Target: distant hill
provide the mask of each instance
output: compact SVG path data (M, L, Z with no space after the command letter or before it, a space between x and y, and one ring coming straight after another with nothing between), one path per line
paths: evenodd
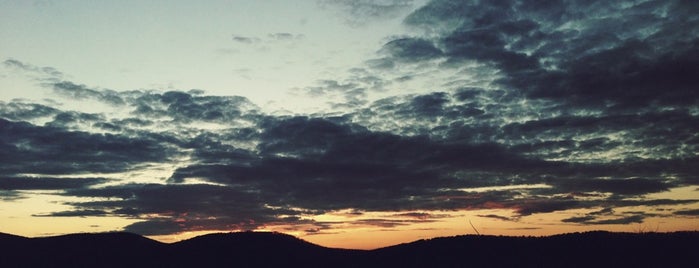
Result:
M285 234L262 232L239 232L241 233L210 234L171 244L164 244L135 234L121 233L77 234L39 238L28 238L0 233L0 267L699 267L699 232L653 233L636 234L631 233L590 232L538 237L477 236L473 235L437 238L392 246L369 251L337 249L322 247Z

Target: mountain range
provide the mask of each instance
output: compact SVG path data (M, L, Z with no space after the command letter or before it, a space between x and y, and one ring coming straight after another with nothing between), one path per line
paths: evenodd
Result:
M0 233L0 267L699 267L699 256L696 249L699 244L699 232L647 233L617 233L597 231L565 234L543 237L523 237L468 235L428 239L371 250L353 250L322 247L289 235L270 232L245 232L209 234L170 244L163 243L131 233L116 232L108 233L73 234L49 237L30 238Z

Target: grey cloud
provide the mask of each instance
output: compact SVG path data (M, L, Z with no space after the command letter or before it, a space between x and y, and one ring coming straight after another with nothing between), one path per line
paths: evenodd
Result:
M266 224L302 222L296 215L313 212L307 211L301 211L288 208L268 207L272 202L260 195L240 188L201 184L189 185L174 184L166 185L151 184L143 185L130 184L103 188L69 190L65 195L88 197L110 197L112 201L96 201L71 204L87 211L107 211L109 215L120 215L135 218L143 218L148 220L127 226L125 230L147 235L169 234L187 231L208 230L253 229ZM155 214L161 216L151 220L146 216Z
M321 7L327 7L336 8L345 14L345 22L352 26L363 26L368 23L378 21L395 18L413 6L413 0L390 0L382 1L360 0L319 0L318 2Z
M421 219L411 220L404 220L382 219L362 219L360 220L352 221L351 224L356 225L368 226L372 226L384 228L391 228L399 226L403 226L418 223L423 223L434 222L434 220Z
M29 103L14 101L8 103L4 102L0 102L0 117L5 118L16 121L26 121L44 117L49 117L55 115L61 111L57 109L49 106L33 103Z
M391 59L410 62L415 61L427 60L439 57L442 53L442 51L434 46L431 41L423 39L407 38L403 38L401 39L397 39L389 42L384 45L380 52L389 55Z
M559 191L573 190L575 191L592 192L596 191L601 192L608 192L625 195L637 195L658 192L667 191L671 185L660 180L641 178L630 178L628 179L564 179L553 182L557 187L555 188Z
M64 178L42 177L16 177L4 176L0 178L0 190L12 191L21 190L60 190L84 188L93 185L106 182L106 179L98 178Z
M0 190L0 201L10 202L23 199L27 197L19 192L11 190Z
M587 222L587 224L625 224L638 223L642 223L645 217L644 215L630 215L632 216L628 216L620 218L603 220L599 220L591 222Z
M262 38L258 37L250 36L232 35L232 41L242 44L249 45L262 44L266 43L279 41L283 42L297 40L301 40L305 38L305 35L301 34L296 34L284 32L279 32L275 33L271 33L266 36L266 38Z
M97 90L89 88L84 85L78 85L68 81L63 81L56 83L52 84L54 91L64 96L76 99L93 99L101 101L108 104L115 105L123 105L126 103L122 98L118 92L110 90Z
M165 143L146 137L136 138L110 134L94 134L86 132L71 131L55 126L37 126L24 122L14 122L0 119L0 145L3 149L0 153L3 165L0 169L0 174L19 174L29 172L43 174L79 174L91 172L104 172L108 173L126 171L132 166L146 162L153 162L166 161L172 152Z
M108 215L108 212L100 210L77 210L73 211L63 211L55 212L44 214L35 214L31 216L38 217L82 217L99 216L103 216Z
M650 105L696 105L696 92L690 89L696 82L696 76L691 75L698 54L696 50L697 31L685 31L683 35L677 29L692 29L697 22L685 10L696 7L684 5L681 1L651 1L635 2L581 1L558 2L539 5L517 1L459 1L437 0L429 3L406 18L405 24L438 32L438 36L434 39L450 62L473 60L492 64L506 74L500 81L501 85L525 92L529 97L552 99L570 104L586 106L603 104L608 108L638 108Z
M440 206L430 197L443 195L442 188L468 185L481 182L464 181L451 177L452 172L463 169L488 170L495 167L507 170L520 167L506 167L505 163L517 165L518 160L495 146L458 146L454 148L423 138L408 138L382 133L372 133L359 126L348 125L328 120L297 117L281 120L271 119L262 125L265 130L260 135L259 155L237 150L225 151L215 154L216 159L197 159L203 163L220 163L220 159L232 159L226 164L194 165L177 170L171 179L176 182L189 178L205 178L214 182L244 186L251 191L257 191L273 200L278 200L280 205L289 205L322 210L351 208L373 210L402 208L401 202L413 196L418 198L410 206L414 208Z
M273 40L282 41L295 40L304 39L305 37L304 35L300 34L295 34L283 32L279 32L281 33L276 33L268 34L268 37Z
M331 103L336 106L355 107L360 106L366 103L367 93L366 87L360 85L361 81L352 81L344 83L339 81L331 80L321 80L317 82L319 86L308 87L304 89L305 93L314 97L322 96L328 98L338 95L342 97L343 102L339 103Z
M261 41L259 38L254 37L250 37L234 35L233 34L232 39L233 41L238 43L249 44L257 43Z
M394 214L391 216L396 217L404 217L416 219L418 220L433 219L441 218L446 217L446 215L442 215L429 213L421 212L408 212L406 213L402 213Z
M595 217L587 215L587 216L572 217L561 220L561 222L574 223L584 223L595 219Z
M379 59L373 59L366 61L366 63L370 68L379 69L391 69L395 67L395 63L392 59L386 58L381 58Z
M387 212L418 220L426 214L400 214L407 210L508 209L517 217L582 208L596 210L588 214L563 220L572 224L628 224L642 221L647 215L613 214L618 207L687 205L697 200L646 199L644 195L696 183L699 170L695 153L699 148L696 81L698 29L694 16L697 6L684 1L574 1L554 2L434 0L405 18L404 24L424 30L424 34L393 39L380 48L378 58L366 62L368 69L350 69L347 79L323 80L304 91L314 96L337 97L337 104L354 109L336 116L319 114L295 117L264 115L246 98L209 96L200 92L108 91L67 82L48 83L56 93L79 100L94 100L131 109L131 118L117 119L16 102L1 105L0 173L10 177L30 169L51 174L124 171L142 162L167 162L170 157L185 150L192 160L177 169L165 185L123 185L99 189L69 188L65 195L114 198L109 201L72 203L77 209L56 214L73 215L95 211L145 220L125 229L148 234L165 234L204 227L253 229L268 223L299 222L298 216L340 209ZM367 94L384 90L391 81L399 82L416 77L414 72L400 73L405 65L452 71L455 76L435 85L430 93L387 97L370 103ZM412 1L330 1L326 3L358 17L355 23L406 12ZM489 186L513 186L523 184L546 184L551 188L472 192L455 190ZM299 37L290 33L278 33L260 37L233 36L233 42L249 44ZM5 61L6 66L51 77L61 75L17 61ZM117 134L105 135L76 131L78 122ZM222 130L195 129L187 123L215 122ZM497 80L476 84L461 75L468 73ZM16 121L41 118L54 118L42 127ZM374 221L363 223L389 227L412 221ZM180 185L193 178L206 180L217 185ZM693 216L694 210L682 210L673 215ZM164 130L152 130L165 125L173 126ZM328 225L309 223L323 229ZM146 218L154 213L161 218Z
M591 215L603 215L610 214L614 212L612 208L608 207L606 208L604 208L598 211L594 211L589 213Z
M18 69L23 71L28 72L39 74L43 76L47 76L50 79L60 79L63 77L63 73L59 71L52 67L43 67L35 66L31 64L20 61L15 59L9 58L2 62L7 67Z
M583 202L566 198L560 198L555 197L551 198L543 198L534 200L530 200L526 202L517 202L520 204L512 204L512 206L515 210L519 216L524 216L541 213L548 213L558 211L568 210L569 209L585 207L591 205Z
M597 219L597 217L591 216L584 216L567 218L562 220L562 222L572 223L576 223L588 225L625 225L635 223L642 223L646 216L640 214L638 215L633 215L610 219Z
M166 114L173 117L176 120L201 120L205 121L226 120L230 120L234 118L240 117L243 113L256 108L256 106L243 97L238 96L226 97L198 96L194 96L184 92L171 91L153 97L159 97L161 103L167 106ZM144 101L141 105L147 105Z
M175 121L187 122L196 121L229 121L240 118L244 115L255 116L257 107L246 98L239 96L205 96L201 90L179 91L171 91L160 93L149 91L131 91L117 92L110 90L102 90L89 88L83 85L77 85L71 82L63 81L52 85L54 90L63 95L82 100L91 99L112 105L125 106L133 108L133 114L138 117L155 118L169 118ZM146 119L136 118L129 123L136 123L143 125Z
M51 145L57 151L69 152L62 158L82 165L39 171L65 174L88 171L99 172L125 170L132 164L148 161L164 162L179 149L190 150L193 162L176 170L166 185L127 185L96 189L73 189L66 192L68 196L113 197L112 201L79 202L72 204L77 210L57 212L57 216L80 216L80 211L103 211L107 214L145 220L126 228L146 234L162 234L196 229L200 227L253 229L263 225L287 223L300 214L311 214L340 209L359 209L369 211L435 210L500 208L513 210L519 216L581 208L685 204L693 201L659 200L643 202L613 199L622 194L634 196L663 191L682 183L662 178L669 171L686 175L695 172L691 159L639 160L626 163L575 163L548 161L521 154L535 149L509 145L508 141L553 130L559 133L598 133L606 129L628 130L644 121L677 129L692 117L682 113L649 114L642 117L621 116L598 119L591 117L567 117L534 120L508 125L499 132L500 120L486 115L494 112L487 102L494 96L504 96L503 92L474 88L384 99L369 106L373 112L362 111L335 117L281 117L256 114L254 107L245 98L204 96L199 93L174 91L163 93L133 91L119 94L129 106L147 111L138 117L110 121L102 116L69 112L56 112L54 123L41 127L25 123L6 121L4 140L11 150L17 150L18 138L23 136L33 148L43 148L46 137L68 136L71 142ZM408 136L371 129L364 124L372 115L388 119L436 122L435 117L445 121L419 135ZM213 131L200 130L194 135L179 133L168 134L132 129L151 125L162 119L178 122L216 121L228 125L228 129ZM499 191L475 194L448 189L521 184L547 183L551 189ZM594 138L574 142L569 140L538 147L545 148L576 146L579 151L607 150L608 138ZM100 135L64 130L69 123L82 120L114 132L127 131L135 136ZM548 196L591 192L610 192L615 197L598 201L584 201ZM16 163L18 168L4 173L15 174L28 157L46 158L44 151L20 154L8 163ZM428 135L428 133L465 132L473 136L489 137L488 142L477 138L457 139L453 136ZM81 156L98 156L100 163L114 163L109 170L91 167ZM203 179L226 186L202 185L180 185L189 178ZM250 127L235 127L228 119L243 119L250 123ZM397 222L376 222L376 226L416 223L411 221ZM255 144L252 148L243 149L233 145L239 142ZM626 217L617 222L635 222L637 218ZM469 117L479 118L480 122L465 123ZM142 218L153 213L161 216L156 219ZM651 127L645 136L657 135ZM588 178L610 176L610 180ZM212 202L222 209L209 208ZM205 116L216 111L221 113L216 116ZM679 137L692 138L691 133ZM233 207L245 204L245 209ZM592 224L596 218L585 221Z
M487 214L485 215L477 215L478 217L489 218L496 219L504 221L512 221L513 219L509 217L499 215L491 214Z
M691 210L685 210L675 211L674 213L675 215L692 216L699 216L699 209L695 209Z
M179 233L187 230L185 224L178 223L171 219L155 219L153 220L143 221L134 223L129 225L124 228L124 231L144 235L167 235Z
M90 123L99 122L104 120L103 116L99 114L92 114L76 112L61 112L56 114L51 122L46 123L46 126L50 127L63 128L70 128L73 126L83 123Z

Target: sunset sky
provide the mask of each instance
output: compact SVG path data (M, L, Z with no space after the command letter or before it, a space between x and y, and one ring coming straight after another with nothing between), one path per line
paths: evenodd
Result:
M6 0L0 3L0 232L34 237L79 232L129 231L169 243L204 233L250 230L285 232L326 247L373 248L425 238L463 234L540 235L603 229L623 232L699 230L699 1L628 1L326 0L96 1Z

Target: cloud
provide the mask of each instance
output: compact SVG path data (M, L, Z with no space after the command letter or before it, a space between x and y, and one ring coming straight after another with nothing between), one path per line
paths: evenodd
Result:
M285 32L278 32L274 33L270 33L263 37L249 36L236 35L232 35L232 41L239 44L247 45L270 44L273 42L282 42L297 41L305 39L305 35L301 34L296 34Z
M211 185L207 184L177 184L173 185L151 184L142 185L138 184L129 184L99 188L87 188L70 190L65 194L70 196L110 198L106 201L79 202L70 204L85 209L80 211L105 211L110 215L117 215L146 220L127 226L125 230L147 235L171 234L186 231L209 230L253 229L266 225L285 223L309 223L295 216L302 214L309 214L313 212L286 207L272 207L272 200L244 188ZM76 213L70 212L62 212L69 215Z
M125 229L151 235L210 229L253 229L271 225L297 224L305 230L329 230L333 225L306 220L314 215L345 210L386 213L398 219L375 218L347 223L386 228L437 220L434 210L507 210L513 217L486 214L481 217L512 221L531 216L580 209L592 211L561 220L565 223L596 225L637 223L654 216L694 216L694 209L671 210L661 215L619 213L619 208L693 206L698 200L658 199L650 195L697 183L699 140L699 104L696 89L698 25L686 1L570 1L540 4L520 1L461 1L433 0L408 15L402 23L414 30L411 35L390 38L363 67L349 70L346 77L321 79L300 91L314 98L325 98L335 109L333 114L278 115L267 114L243 96L210 96L200 91L111 91L56 79L61 73L8 59L4 66L52 79L41 80L52 92L76 102L102 104L125 111L127 115L66 110L56 105L23 101L0 102L0 174L11 179L3 183L6 191L50 186L49 181L26 186L26 170L46 175L120 174L150 163L170 164L173 172L160 184L133 183L104 186L91 184L59 185L65 196L93 197L92 201L71 203L73 210L55 212L55 216L99 213L142 220ZM354 16L357 25L409 11L412 1L329 1L320 3ZM258 37L233 35L233 43L252 44L298 40L298 34L280 32ZM415 90L401 90L410 83L429 85Z
M598 218L591 216L573 217L562 220L562 222L575 223L590 225L625 225L635 223L642 223L646 216L638 214L640 215L634 215L617 218L608 219L596 220Z
M27 121L39 118L47 117L51 117L60 112L58 109L45 105L33 103L29 103L18 101L15 101L7 103L5 102L0 102L0 116L7 119L17 121Z
M236 35L232 35L232 41L239 43L246 44L252 44L260 42L260 39L255 37L249 37Z
M64 75L63 73L52 67L40 67L14 59L10 58L2 62L7 67L20 70L32 74L37 75L48 78L51 80L61 79Z
M558 181L556 189L564 191L567 190L571 190L589 192L609 192L617 194L637 195L658 192L667 191L671 185L659 180L639 178L629 178L627 179L571 179Z
M585 107L625 109L644 107L650 105L697 105L695 91L689 89L697 82L691 71L697 67L696 32L681 34L676 29L697 24L685 11L687 7L680 1L648 1L624 3L571 1L541 5L524 4L520 1L460 1L439 0L430 2L405 18L405 24L438 34L433 39L449 61L455 63L473 60L492 65L506 74L499 81L502 86L520 90L532 98L551 99ZM401 46L409 50L411 42Z
M283 32L278 32L280 33L274 33L268 34L268 37L273 40L279 41L283 41L294 40L304 39L306 37L302 34L295 34Z
M164 162L170 157L172 152L167 144L151 137L129 137L121 135L107 134L99 134L63 129L64 122L46 126L38 126L23 122L16 122L0 119L0 147L2 147L0 158L4 164L0 169L0 174L11 175L23 174L29 171L38 174L73 174L96 173L110 173L128 171L133 165L139 165L145 162ZM63 121L71 121L71 116Z
M25 196L20 193L16 191L9 190L0 190L0 201L9 202L10 202L26 198L26 196Z
M509 217L499 215L491 214L487 214L485 215L477 215L478 217L489 218L496 219L504 221L513 221L513 219Z
M615 198L620 195L635 196L668 190L676 184L662 177L652 178L644 175L659 175L668 171L692 173L691 160L684 164L675 160L654 160L629 163L572 163L539 159L522 154L522 147L503 142L474 139L457 140L451 135L429 135L463 130L464 125L453 124L468 117L481 117L483 125L472 126L471 134L514 140L513 135L533 135L560 125L583 127L598 124L575 120L531 121L523 126L503 128L499 133L495 129L502 124L493 117L484 117L490 112L487 102L491 93L478 88L383 99L370 105L372 111L340 116L274 116L261 114L244 98L206 96L196 92L171 91L163 93L136 91L120 94L126 105L140 111L139 118L109 119L104 116L71 112L56 112L54 120L43 126L4 120L4 141L19 140L19 135L34 148L45 146L70 146L81 150L59 149L68 153L63 160L82 163L57 170L38 170L47 173L70 174L91 171L119 171L92 169L87 160L71 160L83 155L92 161L109 162L112 154L117 164L108 167L128 170L130 163L163 162L185 150L191 161L177 168L165 184L128 184L97 188L65 187L67 196L108 198L112 200L70 203L78 210L61 211L46 216L95 216L100 214L144 220L125 229L148 234L165 234L206 229L253 229L276 224L299 224L315 226L319 224L298 217L345 209L372 211L509 209L518 217L581 208L684 204L696 201L654 200L632 201ZM419 135L405 135L376 130L364 124L374 116L400 120L413 125L443 119L441 123ZM228 127L214 130L199 129L194 135L186 133L195 129L183 128L167 135L146 128L161 120L179 124L195 122L217 122ZM121 133L131 133L129 137L65 130L68 126L80 120ZM551 188L470 192L455 189L544 183ZM597 219L595 213L587 218L572 218L565 221L589 224L638 223L639 217ZM611 197L589 201L557 196L599 192L612 193ZM355 224L387 227L418 223L412 220L384 221L377 220ZM42 145L43 135L71 137L68 143ZM580 150L592 150L607 142L603 139L581 142ZM440 220L427 214L399 214L394 215L422 220ZM15 154L22 157L46 158L36 150ZM608 128L629 129L619 125L629 120L619 120L609 124ZM584 178L578 174L606 175L612 179ZM211 184L185 184L192 179ZM577 146L578 142L567 142L557 146ZM100 90L94 90L93 99L99 100ZM235 126L235 122L248 122L246 127ZM14 160L19 164L35 161ZM205 116L216 111L218 116ZM591 127L587 132L601 130ZM477 113L465 112L477 108ZM20 168L6 173L18 173Z
M691 210L684 210L676 211L673 213L677 215L690 216L699 216L699 209L695 209Z
M106 182L106 179L98 178L64 178L38 177L2 177L0 180L0 190L10 191L23 190L61 190L85 188L85 187Z
M400 213L391 215L391 216L396 217L404 217L411 218L419 220L434 219L440 218L447 217L446 215L442 215L423 212L409 212L405 213Z
M339 97L342 99L335 102L329 101L329 104L338 107L342 106L345 107L356 107L361 106L367 103L367 88L358 81L353 81L343 82L332 80L322 80L318 81L317 80L318 86L307 87L301 90L307 95L313 97L323 97L330 100L335 97Z
M71 82L67 81L63 81L52 84L54 92L55 92L64 96L76 99L95 99L105 103L117 106L120 105L126 104L118 92L110 90L97 90L89 88L84 85L77 85Z
M395 18L403 14L413 6L413 0L384 0L380 1L358 0L319 0L318 3L321 8L333 8L338 10L342 13L346 23L352 26L358 27L373 22L387 20Z
M423 39L407 38L402 38L400 39L393 40L385 44L379 52L387 54L391 59L410 62L432 59L442 55L442 51L434 46L434 45L431 41Z
M108 213L104 211L98 210L78 210L74 211L63 211L55 212L44 214L35 214L31 216L38 217L84 217L99 216L103 216L108 215Z
M399 226L403 226L412 224L417 223L426 223L433 222L433 220L420 219L412 220L404 220L382 219L363 219L359 220L353 221L350 223L354 225L368 226L384 228L393 228Z

